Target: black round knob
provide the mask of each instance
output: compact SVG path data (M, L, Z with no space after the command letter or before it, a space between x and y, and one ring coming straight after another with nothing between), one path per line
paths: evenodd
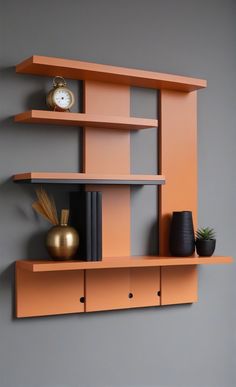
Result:
M130 299L133 298L133 293L129 293L128 296Z

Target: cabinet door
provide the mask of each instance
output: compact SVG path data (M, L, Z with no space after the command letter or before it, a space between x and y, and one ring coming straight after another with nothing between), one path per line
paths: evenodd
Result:
M126 268L122 269L87 270L86 274L85 287L85 312L104 310L123 309L130 308L152 306L160 305L160 298L159 294L160 288L160 268Z
M161 305L165 305L185 303L193 303L198 301L198 273L197 268L194 264L190 266L166 267L161 269Z
M160 268L155 268L149 267L147 268L134 268L130 269L130 292L132 296L130 299L130 307L133 308L137 307L160 306Z
M101 269L97 270L86 270L85 291L85 311L87 312L104 310L121 309L129 307L129 269Z
M84 296L84 270L70 271L46 272L36 273L21 269L20 267L16 266L16 317L27 317L53 315L59 314L76 313L84 312L84 303L81 302Z

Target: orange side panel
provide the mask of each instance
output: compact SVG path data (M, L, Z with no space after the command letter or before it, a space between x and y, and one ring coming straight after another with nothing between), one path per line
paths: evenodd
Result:
M27 317L75 313L84 312L84 303L81 302L81 297L84 297L84 271L51 272L35 273L21 269L16 263L16 317Z
M196 228L197 220L197 117L196 92L188 93L173 91L161 90L160 95L160 119L161 123L159 140L160 154L159 166L161 171L165 171L166 179L166 185L160 189L160 214L160 241L159 251L161 256L169 256L169 251L168 246L170 219L173 211L191 210L193 213L194 224ZM174 267L172 268L161 268L161 304L196 302L197 284L197 267Z
M197 289L198 279L197 271L195 266L187 267L189 266L184 266L180 267L166 267L161 269L161 281L162 285L161 290L161 304L164 305L172 304L191 303L198 301L198 293Z

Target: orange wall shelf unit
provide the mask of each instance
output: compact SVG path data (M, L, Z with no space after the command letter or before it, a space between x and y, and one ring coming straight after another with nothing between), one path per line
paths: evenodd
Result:
M98 262L73 261L65 262L23 260L16 262L16 317L26 317L155 306L196 302L198 298L198 265L211 264L227 264L232 262L232 257L171 257L168 248L168 239L170 220L172 211L192 210L195 228L197 224L197 128L196 91L206 87L206 80L141 70L124 68L100 64L40 56L32 56L18 65L15 72L45 76L53 76L60 75L70 79L83 80L84 113L67 113L38 110L33 110L18 114L15 118L15 122L74 126L83 127L83 143L84 161L82 173L27 172L15 174L12 179L18 183L84 184L86 189L95 190L99 189L103 194L103 260ZM159 185L159 231L157 237L159 241L159 256L131 256L130 235L130 185ZM130 131L158 127L159 175L131 175L130 170ZM130 117L130 86L135 86L159 89L159 120Z

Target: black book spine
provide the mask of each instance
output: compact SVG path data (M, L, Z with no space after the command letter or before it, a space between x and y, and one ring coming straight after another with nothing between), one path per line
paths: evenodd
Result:
M87 261L91 261L92 259L92 199L91 192L85 192L86 196L86 220L85 224L86 228L86 235L85 239L86 243L86 259Z
M98 261L102 260L102 192L97 192L97 259Z
M91 192L80 191L78 192L70 192L70 222L71 226L77 230L79 234L79 246L78 251L75 258L88 261L91 261L91 222Z
M97 192L93 192L91 193L92 195L92 232L92 261L96 261L97 259Z

